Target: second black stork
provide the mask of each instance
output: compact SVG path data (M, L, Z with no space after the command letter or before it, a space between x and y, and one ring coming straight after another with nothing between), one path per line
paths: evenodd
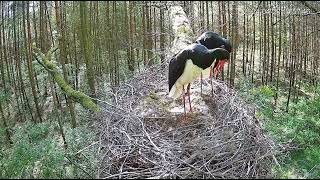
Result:
M216 33L211 31L207 31L197 38L196 42L205 46L209 49L222 48L226 49L230 54L232 49L232 48L231 44L229 40L224 38L220 36ZM213 66L215 79L216 78L218 73L223 69L225 61L226 62L228 62L224 59L217 59L217 60ZM202 90L202 74L204 74L204 76L208 76L206 75L210 74L209 76L210 80L212 76L212 68L208 68L210 69L207 69L201 73L201 92ZM213 91L213 86L212 89Z
M216 48L210 50L203 45L194 43L177 53L170 61L169 66L169 97L178 98L182 94L183 98L185 118L186 120L185 97L187 94L188 96L189 103L190 109L191 112L192 110L190 98L190 83L194 80L198 78L203 70L209 69L214 62L218 59L229 59L230 55L228 51L222 48ZM185 87L187 84L187 93L185 93Z

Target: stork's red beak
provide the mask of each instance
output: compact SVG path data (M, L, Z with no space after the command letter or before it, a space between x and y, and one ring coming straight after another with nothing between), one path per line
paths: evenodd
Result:
M214 73L215 79L217 77L218 73L220 73L223 68L226 61L225 59L223 60L219 60L217 67L214 69Z

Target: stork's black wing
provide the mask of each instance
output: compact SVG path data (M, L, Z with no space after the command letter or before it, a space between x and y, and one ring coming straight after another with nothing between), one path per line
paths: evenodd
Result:
M222 37L218 34L214 32L209 31L204 33L200 36L199 37L195 42L201 44L205 46L209 49L213 49L216 48L221 47L231 52L232 47L229 40Z
M169 83L169 93L172 87L178 79L183 73L186 63L186 61L190 58L189 55L190 54L189 51L191 50L186 50L186 49L181 51L174 56L173 57L170 61L169 66L169 78L168 76Z
M220 47L221 44L223 44L222 38L216 33L212 32L206 32L199 37L197 42L205 46L209 49L213 49L219 47Z

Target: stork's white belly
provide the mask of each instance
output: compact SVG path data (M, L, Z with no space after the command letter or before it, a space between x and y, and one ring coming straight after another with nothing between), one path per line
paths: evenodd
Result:
M187 60L185 68L183 73L179 78L176 83L179 83L181 85L185 85L192 82L194 80L199 77L203 69L193 64L192 60Z
M203 69L197 66L192 63L192 60L187 60L184 70L183 74L179 77L169 93L169 97L177 98L178 97L182 94L183 87L184 85L186 89L186 85L199 77Z
M202 71L203 77L205 78L209 77L210 73L210 68L213 68L211 66L207 68Z

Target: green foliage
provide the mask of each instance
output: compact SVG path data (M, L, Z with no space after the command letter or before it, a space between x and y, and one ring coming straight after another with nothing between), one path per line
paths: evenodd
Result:
M87 172L84 172L77 167L79 166L67 166L72 169L73 177L82 178L83 178L83 173L88 174L90 174L89 178L95 177L94 176L97 166L98 161L97 163L96 151L99 145L96 140L96 136L94 132L86 127L78 127L73 129L69 129L66 133L66 138L69 142L73 142L68 144L68 148L66 152L66 156L73 162L82 162L81 167Z
M320 98L319 94L320 94L318 91L318 96L312 101L309 102L309 107L311 108L307 109L308 114L314 114L316 118L317 117L320 117Z
M0 157L0 178L86 178L90 177L78 167L83 167L91 169L95 169L93 166L95 166L95 156L96 146L93 146L78 154L78 156L85 154L86 158L73 156L77 152L82 149L83 149L93 142L96 137L93 131L88 128L80 127L72 129L70 127L66 128L66 140L68 144L68 149L64 150L62 138L57 130L57 123L53 123L47 122L35 124L30 122L28 122L14 128L13 145L10 147L1 146ZM90 170L90 174L94 174L94 170ZM71 158L75 159L71 162L69 159ZM0 134L5 134L1 130Z
M0 126L1 127L0 130L0 143L1 145L6 143L5 136L6 138L5 132L5 128L4 128ZM0 152L0 159L1 157L1 150Z
M260 118L264 118L264 116L270 117L271 116L272 116L273 109L272 108L272 101L273 97L275 94L273 90L268 86L264 85L259 87L254 87L251 83L250 85L249 81L243 80L243 83L240 83L239 86L239 92L240 96L245 97L245 101L246 99L249 103L253 103L256 104L260 111L259 113L258 111L258 116L260 116Z
M7 101L9 101L11 97L10 93L9 92L5 92L5 91L1 89L0 92L0 103Z
M274 173L277 177L282 179L286 179L291 178L289 179L297 178L301 179L302 178L316 178L320 176L320 168L319 164L320 160L320 147L318 146L314 146L312 147L300 150L297 150L291 153L291 154L287 159L281 168L276 168L274 169Z
M55 139L49 137L50 127L48 123L35 124L31 123L27 123L15 129L13 140L13 146L5 151L5 158L1 159L1 166L3 166L1 173L1 177L20 178L63 178L63 166L59 165L63 162L63 152L61 148L57 143Z
M292 147L296 147L295 149L291 150L289 156L283 159L283 162L281 168L275 168L275 176L279 178L314 178L320 176L320 168L319 164L320 160L320 94L319 87L315 88L311 88L315 93L313 98L300 97L297 103L292 103L289 113L282 112L279 110L285 109L286 103L285 101L281 102L281 97L279 92L278 105L277 109L274 113L272 106L272 99L275 94L271 88L267 86L254 87L250 87L251 85L245 81L240 86L240 94L243 98L251 103L254 103L259 109L258 115L264 120L265 129L278 143L290 145Z
M191 28L190 30L188 27L184 26L180 26L177 30L178 33L181 34L188 34L186 35L191 36L192 34Z
M95 138L95 135L93 131L85 127L76 127L78 128L70 129L66 132L66 137L70 143L68 147L68 152L76 152L78 151L85 146L91 145L88 143L90 143L94 142Z

